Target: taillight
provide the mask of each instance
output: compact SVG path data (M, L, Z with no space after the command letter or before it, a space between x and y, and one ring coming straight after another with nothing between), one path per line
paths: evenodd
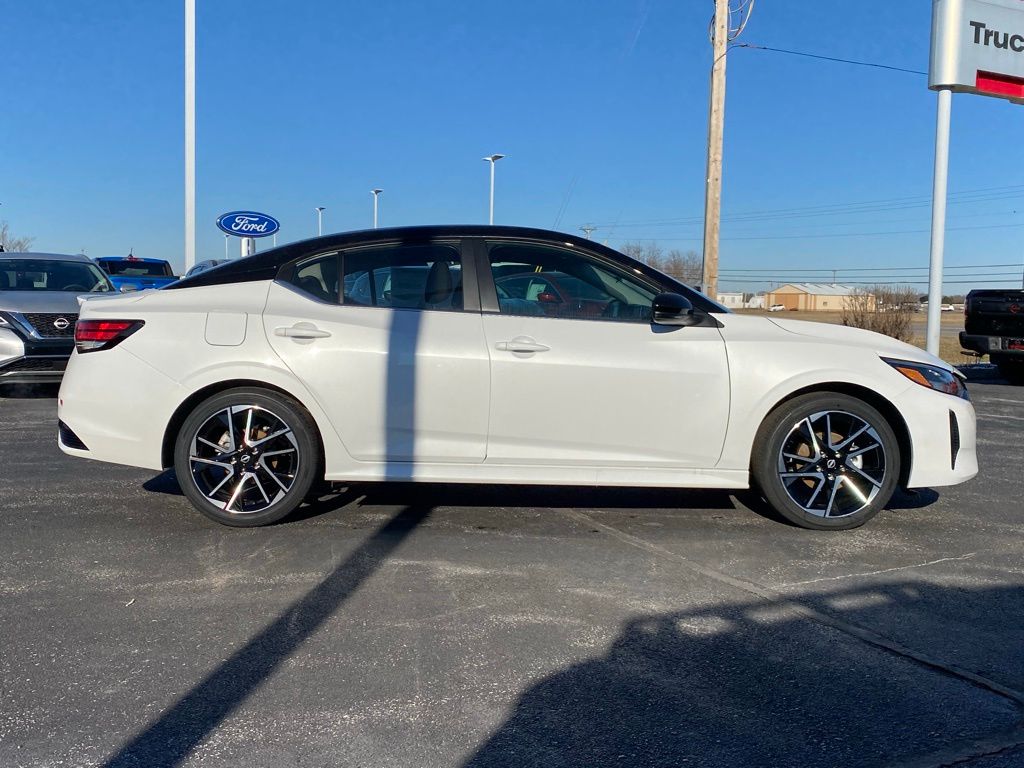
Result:
M116 345L141 328L145 323L140 320L79 320L75 327L75 341L77 352L82 353L107 349Z

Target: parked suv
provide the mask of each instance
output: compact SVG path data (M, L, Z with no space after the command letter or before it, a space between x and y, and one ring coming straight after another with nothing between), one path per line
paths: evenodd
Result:
M74 346L74 332L79 310L78 296L82 294L114 293L115 289L104 273L86 256L26 253L0 253L0 383L47 383L60 381Z
M99 257L94 260L106 272L116 289L121 292L127 292L162 287L178 280L168 262L160 259L141 258L130 254L128 257L119 256Z

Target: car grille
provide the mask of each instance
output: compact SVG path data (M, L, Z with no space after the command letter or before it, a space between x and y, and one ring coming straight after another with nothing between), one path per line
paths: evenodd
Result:
M0 375L15 372L59 372L65 370L68 362L67 357L30 357L26 358L21 358L7 364L0 364Z
M50 338L73 338L77 319L77 313L25 313L23 316L39 336ZM55 324L63 325L62 320L68 324L62 328Z

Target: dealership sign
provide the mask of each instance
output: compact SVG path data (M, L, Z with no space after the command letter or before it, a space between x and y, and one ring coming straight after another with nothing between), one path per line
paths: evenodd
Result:
M932 89L944 89L1004 98L1024 104L1024 0L935 0L933 11L932 45L929 84Z
M217 226L223 231L231 235L250 238L265 237L275 234L280 228L279 221L265 214L247 211L234 211L220 216L217 220Z

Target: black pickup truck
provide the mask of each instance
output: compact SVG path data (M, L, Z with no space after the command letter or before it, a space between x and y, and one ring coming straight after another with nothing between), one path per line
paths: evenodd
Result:
M996 364L1004 376L1014 383L1024 383L1024 290L980 289L971 291L966 298L965 313L965 330L960 333L960 342L962 347L982 355L988 354L992 363Z

